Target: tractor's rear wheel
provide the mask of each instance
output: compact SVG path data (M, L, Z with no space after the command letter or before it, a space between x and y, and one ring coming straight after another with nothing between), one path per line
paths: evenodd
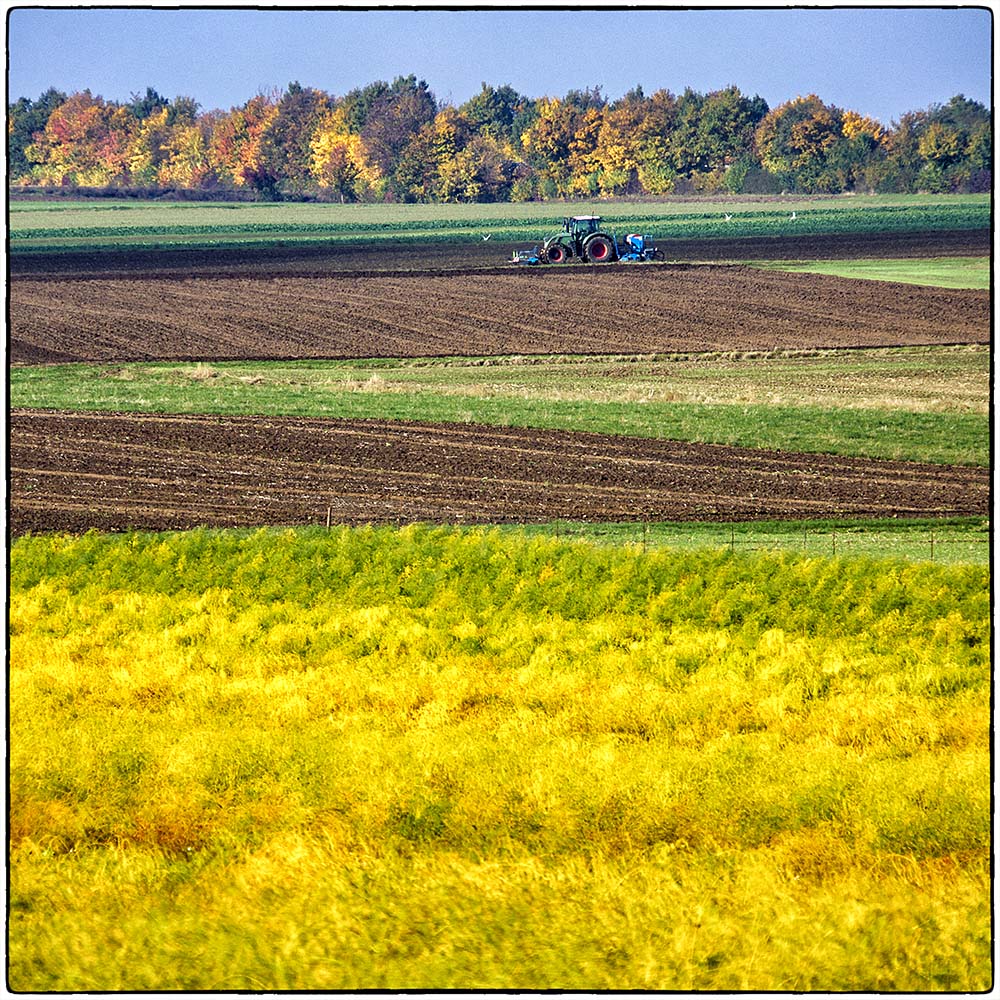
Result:
M549 247L546 253L546 257L549 263L557 264L566 262L569 257L564 247L558 244Z
M614 248L612 242L605 236L598 235L593 237L588 243L586 249L586 254L589 261L596 263L604 263L614 260Z

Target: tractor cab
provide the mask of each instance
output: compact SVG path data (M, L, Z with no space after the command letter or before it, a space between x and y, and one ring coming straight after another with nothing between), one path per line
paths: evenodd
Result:
M595 216L578 216L580 217L564 218L564 231L578 237L584 237L592 233L598 232L602 218Z

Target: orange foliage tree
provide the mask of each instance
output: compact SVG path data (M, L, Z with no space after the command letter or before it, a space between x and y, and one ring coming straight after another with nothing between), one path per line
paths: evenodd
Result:
M275 95L259 94L241 106L234 108L216 122L212 132L208 154L209 163L220 179L237 187L253 186L260 190L268 189L273 179L266 173L262 160L262 142L267 129L278 113L278 103Z

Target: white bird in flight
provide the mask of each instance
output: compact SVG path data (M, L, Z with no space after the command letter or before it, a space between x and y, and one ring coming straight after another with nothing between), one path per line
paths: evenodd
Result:
M791 220L795 220L796 219L796 215L795 211L793 211L790 216Z
M483 241L488 241L490 238L492 234L487 234L483 236L482 237Z
M732 220L732 215L730 214L725 214L725 220L728 222Z

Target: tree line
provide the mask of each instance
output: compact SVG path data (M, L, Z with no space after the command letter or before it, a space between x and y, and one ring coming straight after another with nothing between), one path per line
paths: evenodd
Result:
M468 202L691 193L971 192L991 190L992 147L991 116L987 107L958 94L942 105L907 113L889 126L807 94L770 108L761 96L748 97L734 85L704 95L689 88L677 96L664 88L647 96L639 86L612 102L596 87L571 91L561 97L528 98L506 84L497 88L484 82L480 92L460 106L438 102L425 82L412 75L368 84L339 97L292 82L285 90L259 94L230 111L203 111L191 97L164 98L151 87L121 104L84 91L67 95L51 88L35 100L23 98L8 106L8 175L12 186L246 191L264 200L311 198L342 201Z

